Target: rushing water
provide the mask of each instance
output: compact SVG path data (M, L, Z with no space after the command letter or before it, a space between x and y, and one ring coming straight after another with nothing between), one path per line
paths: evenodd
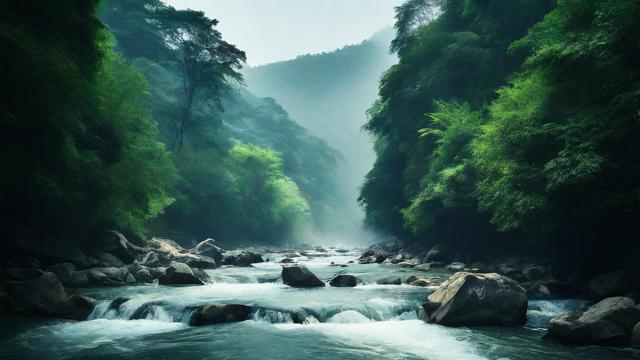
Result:
M298 259L323 280L327 280L339 272L354 274L365 282L354 288L340 288L296 289L283 285L279 277L281 266L273 261L248 268L223 268L209 271L213 283L203 286L170 287L153 285L113 288L87 289L80 292L101 300L88 321L78 322L51 320L1 320L0 325L0 358L95 359L101 358L138 359L425 359L435 360L526 359L583 360L640 359L640 352L632 349L589 347L567 348L541 341L548 318L558 313L583 307L587 304L580 300L530 301L528 326L520 328L449 328L424 323L416 318L415 310L432 289L400 285L379 285L374 282L382 277L419 274L447 278L448 274L441 271L422 272L390 265L367 265L351 264L345 268L330 266L331 262L343 264L356 258L357 252L339 253L331 251L314 257ZM187 326L189 314L184 307L207 303L234 303L250 305L255 309L252 320L237 323L199 327ZM109 310L110 302L119 297L129 298L116 310ZM135 312L143 307L147 309L142 320L128 320Z

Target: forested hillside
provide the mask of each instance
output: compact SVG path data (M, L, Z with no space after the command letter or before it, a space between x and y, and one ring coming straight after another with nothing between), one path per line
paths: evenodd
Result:
M393 36L391 28L379 32L370 39L359 44L347 46L334 52L301 56L295 59L257 67L244 69L243 73L249 90L261 96L269 96L274 98L288 110L292 117L313 134L327 141L329 145L340 151L344 158L336 173L337 191L342 194L341 203L343 214L338 225L342 230L356 236L353 232L361 226L362 215L357 205L357 193L364 176L373 163L375 156L372 150L371 139L362 129L366 121L365 111L375 99L377 83L383 72L396 61L396 56L389 53L389 44Z
M369 111L370 119L365 128L376 137L377 162L367 176L360 199L366 210L369 226L428 245L440 244L460 250L490 253L510 248L522 251L563 251L586 262L612 255L606 261L617 262L633 244L638 229L639 203L639 90L640 36L637 25L640 8L638 1L512 1L412 0L398 9L394 48L401 61L389 69L380 83L379 98Z
M242 89L243 79L240 73L246 54L225 40L216 29L217 22L193 10L177 10L157 0L69 2L53 1L37 9L17 0L3 4L0 39L3 50L2 122L2 164L7 173L2 177L3 231L7 240L22 232L36 238L78 242L91 247L92 236L110 228L141 236L153 233L187 243L211 236L228 242L279 243L300 239L313 228L323 228L333 214L334 197L332 175L340 154L291 120L285 111L271 99L258 99Z
M260 243L291 241L294 235L301 237L312 228L324 229L333 215L334 197L332 175L339 154L290 119L287 113L273 100L256 98L243 89L243 78L236 72L224 74L224 83L211 82L211 72L219 71L216 63L208 69L198 62L197 54L210 45L219 64L233 64L237 55L244 62L244 55L232 45L217 40L209 45L185 41L180 32L187 31L196 39L205 36L219 37L220 33L208 29L217 22L205 18L201 13L188 10L175 11L158 1L131 1L109 0L104 5L100 15L115 36L116 46L149 81L155 119L159 123L163 140L173 147L174 160L180 176L175 204L154 222L154 229L178 239L190 238L194 240L213 235L228 242L242 240ZM196 63L192 68L182 60L183 53L196 57ZM170 44L164 43L167 37L177 37L174 47L185 49L177 54ZM236 79L235 85L227 79Z

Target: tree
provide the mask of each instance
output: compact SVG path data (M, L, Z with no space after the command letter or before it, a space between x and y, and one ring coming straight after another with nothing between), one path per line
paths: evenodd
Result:
M214 28L219 22L214 19L208 19L203 12L188 10L177 10L171 7L166 6L156 11L155 21L169 48L173 50L175 62L182 81L182 101L181 110L174 119L173 123L175 135L173 147L175 151L180 150L184 143L185 133L198 124L199 120L194 114L194 105L207 106L211 101L218 109L222 109L220 98L230 79L242 82L242 75L238 72L246 60L246 54L222 39L222 34Z

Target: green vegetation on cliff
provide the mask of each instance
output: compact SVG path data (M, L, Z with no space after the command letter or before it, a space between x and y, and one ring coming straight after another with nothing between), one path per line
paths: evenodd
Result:
M640 214L638 161L640 157L639 86L640 41L636 21L640 12L638 1L516 1L424 1L410 1L398 10L398 39L393 43L401 62L388 71L381 83L379 99L371 109L367 129L376 136L377 163L366 179L361 196L369 224L390 233L432 243L443 243L469 250L522 245L524 241L550 245L555 249L578 249L586 255L629 245L638 228L636 219ZM407 16L432 16L429 6L440 6L441 15L407 31L402 25L421 23L407 20Z

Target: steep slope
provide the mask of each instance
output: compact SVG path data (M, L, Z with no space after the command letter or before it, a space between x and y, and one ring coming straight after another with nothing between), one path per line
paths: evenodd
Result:
M244 74L249 90L259 96L273 97L288 111L291 117L315 135L327 141L329 145L342 153L345 160L339 167L336 180L345 196L343 200L344 211L347 215L338 221L346 236L359 228L363 217L357 203L358 190L364 176L371 167L375 158L369 136L360 129L366 123L366 111L376 98L378 81L383 72L397 60L388 50L393 31L389 28L379 32L370 39L356 45L347 46L334 52L301 56L292 60L246 69Z

